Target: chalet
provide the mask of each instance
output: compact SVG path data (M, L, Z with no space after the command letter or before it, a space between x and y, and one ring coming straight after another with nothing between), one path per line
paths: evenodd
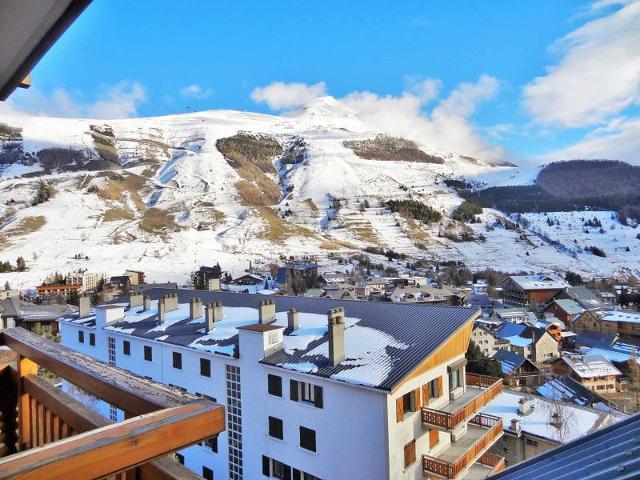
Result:
M616 393L616 380L623 374L617 368L602 355L564 355L554 366L554 371L568 374L572 378L586 387L598 393Z
M15 327L22 327L28 330L37 332L46 331L54 335L58 333L58 325L56 319L61 316L72 312L75 310L72 306L64 304L60 305L53 304L47 305L39 305L24 301L17 298L8 298L0 301L0 330Z
M243 273L233 278L233 284L243 286L248 286L263 285L266 279L259 275L251 273Z
M596 392L586 387L581 383L566 375L557 375L545 382L536 389L536 393L541 396L550 400L565 401L584 406L605 410L610 408L610 401Z
M556 359L560 356L559 344L545 328L535 328L526 324L518 324L504 323L496 332L498 337L510 343L510 351L527 358L536 364Z
M488 328L480 322L476 321L472 331L471 340L481 351L484 356L489 357L493 357L500 349L508 349L510 345L508 341L497 336L495 332Z
M522 323L536 319L535 315L523 308L494 308L491 314L491 318L503 322L518 323Z
M609 333L633 336L634 337L640 337L640 313L636 312L621 310L595 310L593 311L585 311L576 318L574 322L574 330L577 332L589 331L587 330Z
M561 291L569 287L569 284L555 275L527 275L525 276L510 276L503 280L502 285L502 295L504 303L510 305L526 307L535 307L546 304L556 296Z
M603 305L603 301L600 295L584 286L575 286L573 287L569 287L561 291L556 295L555 299L570 299L578 303L582 308L587 310L592 309L600 309Z
M526 358L522 356L505 349L500 349L493 358L499 363L502 373L507 376L506 384L511 387L530 387L538 385L540 381L541 374L540 370L536 365Z
M573 299L563 298L554 298L543 310L544 313L551 313L563 322L567 326L571 326L576 318L586 309Z
M599 430L627 417L623 414L612 410L604 411L568 402L553 400L505 389L501 394L482 410L488 414L499 416L502 420L504 427L504 433L501 439L492 446L490 453L504 455L507 467L518 464L592 432ZM560 477L554 476L544 476L545 480L559 478L566 479L583 478L574 471L572 475ZM517 477L520 479L538 480L542 477L533 474L526 477ZM506 474L512 469L508 468Z
M424 286L406 286L400 285L387 290L386 295L392 302L413 303L423 303L458 306L464 304L464 295L446 286L436 287L426 285Z

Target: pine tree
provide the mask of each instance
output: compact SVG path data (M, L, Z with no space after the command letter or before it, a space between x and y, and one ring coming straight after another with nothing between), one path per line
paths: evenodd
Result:
M23 257L21 256L20 255L17 259L16 265L17 271L22 272L26 270L26 263Z

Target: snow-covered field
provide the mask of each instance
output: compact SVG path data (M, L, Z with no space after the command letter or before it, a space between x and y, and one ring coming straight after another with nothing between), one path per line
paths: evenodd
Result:
M415 257L463 260L473 269L490 267L510 271L571 270L590 275L607 275L625 268L638 272L636 231L612 221L610 212L600 213L606 233L583 233L578 224L582 214L554 214L561 224L549 228L545 216L527 215L531 226L521 232L493 226L501 213L485 210L482 224L471 224L476 236L483 235L487 241L454 242L438 235L443 225L411 225L381 205L385 200L414 198L448 215L463 201L442 180L463 177L485 184L496 185L531 182L539 168L496 167L452 153L431 150L426 143L418 146L427 153L444 157L444 164L363 160L343 145L344 140L369 138L381 132L371 130L350 110L332 98L324 98L295 116L276 116L230 111L214 111L172 116L108 121L33 117L0 118L0 122L22 128L25 153L54 146L96 153L89 125L109 126L115 134L117 155L122 168L109 173L97 171L55 173L41 177L20 177L25 173L41 171L42 165L10 165L0 172L0 260L14 262L19 255L25 258L30 271L0 275L0 282L7 281L21 289L39 284L47 274L80 269L117 275L127 268L144 270L151 281L186 281L190 272L202 264L220 263L225 270L240 271L252 263L270 263L282 255L315 255L326 267L330 251L349 252L371 245L397 250ZM243 205L235 185L242 178L216 148L216 141L241 131L271 135L285 146L297 138L303 138L307 148L302 162L282 167L274 157L274 166L280 168L276 180L285 194L273 208ZM31 206L40 178L52 184L56 193L49 201ZM603 245L607 258L595 258L592 254L573 250L590 244ZM561 248L542 238L543 234L565 246ZM331 208L335 198L342 201L338 212ZM291 210L282 221L275 213ZM365 199L370 207L360 207Z

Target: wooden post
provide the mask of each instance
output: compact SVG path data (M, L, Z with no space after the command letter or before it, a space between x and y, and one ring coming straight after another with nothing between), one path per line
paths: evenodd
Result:
M0 354L0 392L3 392L0 396L0 457L12 454L16 452L16 445L18 441L16 434L17 418L17 389L15 375L15 366L17 359L17 354L11 350L5 351L3 350Z
M32 448L34 439L32 437L32 423L30 403L30 398L29 394L25 392L22 382L23 377L30 375L37 375L38 369L37 364L25 357L20 356L18 362L18 396L19 400L18 409L18 436L19 450L25 450Z

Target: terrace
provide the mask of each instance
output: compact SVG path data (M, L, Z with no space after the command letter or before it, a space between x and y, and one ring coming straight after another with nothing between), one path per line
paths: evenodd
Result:
M195 480L200 478L171 458L169 454L218 434L224 429L224 408L210 401L152 381L59 345L21 328L13 328L0 331L0 379L0 480L9 479L114 479ZM124 411L127 420L113 424L38 375L39 368L52 372L90 394Z

